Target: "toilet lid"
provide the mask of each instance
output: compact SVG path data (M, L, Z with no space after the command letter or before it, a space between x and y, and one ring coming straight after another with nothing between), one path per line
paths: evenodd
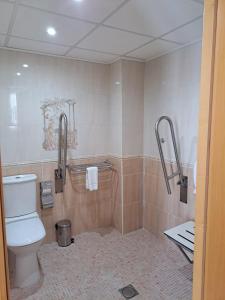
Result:
M6 223L6 231L7 245L12 247L21 246L25 246L37 242L45 237L46 233L43 225L39 217L33 217L35 218L30 218L22 220L10 222L11 223Z

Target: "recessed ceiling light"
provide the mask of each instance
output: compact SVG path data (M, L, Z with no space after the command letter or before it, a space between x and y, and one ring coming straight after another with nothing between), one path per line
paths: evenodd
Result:
M84 0L73 0L76 2L82 2Z
M116 81L115 83L116 85L120 85L120 81Z
M21 73L19 72L16 73L17 76L21 76Z
M24 69L25 68L28 68L30 66L27 64L23 64Z
M47 30L46 30L49 35L54 36L56 35L56 31L54 27L48 27Z

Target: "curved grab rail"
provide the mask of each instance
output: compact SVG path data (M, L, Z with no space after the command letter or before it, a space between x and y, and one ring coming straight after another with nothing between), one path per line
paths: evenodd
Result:
M171 190L169 182L169 180L173 178L178 175L181 185L183 182L183 174L179 158L176 141L173 124L171 119L167 116L161 116L157 121L155 124L155 133L158 146L159 150L160 157L165 180L168 194L171 194ZM171 175L168 175L166 167L166 165L163 152L161 143L164 142L163 139L160 138L159 129L160 122L164 120L167 121L169 123L171 134L173 145L175 156L177 168L177 171L172 173Z

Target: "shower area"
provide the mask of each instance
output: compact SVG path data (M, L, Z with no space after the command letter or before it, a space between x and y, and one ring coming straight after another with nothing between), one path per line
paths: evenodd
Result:
M26 37L29 50L19 44L19 38L12 34L0 50L0 128L1 160L3 177L28 174L35 174L37 178L36 184L37 212L47 233L38 253L42 278L32 286L22 288L14 285L14 255L8 251L11 300L32 299L52 300L69 299L100 300L139 299L192 300L192 253L188 253L189 261L182 253L176 243L165 235L165 231L195 219L195 189L193 171L196 160L201 56L201 29L203 4L190 0L181 0L195 4L197 9L189 10L189 18L184 25L190 26L189 31L178 25L179 34L168 33L168 37L153 40L153 49L148 48L147 34L140 34L142 48L135 50L139 45L133 45L126 55L115 55L95 49L89 59L90 50L81 51L85 46L85 39L72 55L65 57L62 46L54 44L57 53L52 53L52 48L32 50L35 45ZM60 247L57 242L56 223L62 220L70 220L73 242L67 247ZM165 120L158 126L158 137L154 128L162 115L172 121L173 133ZM36 8L25 4L18 8L18 19L23 8L35 14ZM122 1L116 12L135 1ZM124 29L127 34L134 34L135 30ZM116 30L107 25L103 30ZM126 44L133 43L127 37ZM48 14L42 6L42 12Z

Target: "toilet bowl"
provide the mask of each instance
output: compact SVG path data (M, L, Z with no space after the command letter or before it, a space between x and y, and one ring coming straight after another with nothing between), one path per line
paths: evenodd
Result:
M13 252L16 258L15 272L14 285L21 288L33 285L40 279L40 270L38 261L37 256L37 252L39 249L45 236L45 230L43 225L37 213L32 213L25 216L12 218L6 218L6 229L7 245L9 249Z
M31 286L39 281L40 277L40 269L38 261L37 252L41 245L46 234L43 224L36 210L36 175L32 174L28 174L26 175L21 175L5 177L3 178L5 213L7 247L15 256L14 286L22 288Z

